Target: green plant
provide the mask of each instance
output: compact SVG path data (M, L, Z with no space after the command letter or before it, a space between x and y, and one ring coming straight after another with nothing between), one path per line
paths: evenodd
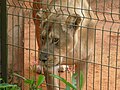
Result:
M0 82L4 82L2 83L0 83L0 90L21 90L19 89L21 88L16 85L5 83L3 79L1 78L0 77Z
M18 74L14 73L14 75L23 79L25 83L30 85L30 89L28 90L42 90L41 86L40 88L39 86L44 82L45 78L43 75L39 75L37 82L35 84L35 79L34 78L30 79L28 79Z
M67 81L63 78L57 75L51 74L49 75L51 76L58 79L64 83L66 84L66 86L65 90L70 90L71 87L73 90L77 90L76 83L76 79L74 78L76 78L78 74L76 73L75 72L72 76L72 83L71 83ZM83 82L83 78L84 80L83 76L83 72L80 72L80 78L79 82L80 80L80 85L79 85L81 90L82 90Z

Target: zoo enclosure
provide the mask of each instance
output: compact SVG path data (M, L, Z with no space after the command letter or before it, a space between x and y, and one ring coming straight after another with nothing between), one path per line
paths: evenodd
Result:
M34 75L37 80L37 76L36 73L32 73L31 68L31 63L36 62L37 62L38 58L37 55L38 51L38 47L36 43L36 37L32 14L33 8L33 3L37 3L43 5L48 5L48 3L40 2L34 2L31 0L1 0L0 3L0 11L1 9L0 16L1 16L0 21L1 22L0 26L1 30L0 34L2 38L1 39L1 58L0 65L2 74L2 77L8 77L8 81L12 83L17 83L21 81L22 82L18 84L21 86L23 82L19 79L10 75L14 72L20 73L18 74L23 75L26 77L30 78ZM96 31L95 35L94 52L93 56L94 56L92 61L87 62L89 66L87 79L89 83L87 83L86 88L89 90L95 90L93 89L100 90L119 90L120 88L119 83L120 85L120 32L120 26L119 28L120 21L119 19L120 15L119 10L120 12L120 1L118 0L93 0L91 3L91 0L88 0L89 4L90 5L91 5L93 10L97 17L96 29L94 30ZM64 74L67 76L64 78L68 79L67 74ZM6 20L6 16L7 14L8 20L9 21ZM7 10L6 14L5 8L6 6ZM5 24L7 21L7 25ZM8 57L8 60L7 59L6 57ZM5 28L8 27L8 29ZM38 9L39 11L39 6ZM37 19L39 18L34 18ZM6 37L7 34L7 39ZM8 56L7 55L8 52ZM7 64L8 61L8 65Z

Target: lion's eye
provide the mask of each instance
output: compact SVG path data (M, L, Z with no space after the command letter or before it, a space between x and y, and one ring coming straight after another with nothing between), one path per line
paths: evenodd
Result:
M43 42L45 38L44 37L40 38L42 39Z
M59 38L53 38L52 43L57 44L59 43Z
M41 37L42 44L44 44L45 41L45 37Z
M72 29L74 29L76 27L74 22L70 23L68 26L67 24L67 28Z

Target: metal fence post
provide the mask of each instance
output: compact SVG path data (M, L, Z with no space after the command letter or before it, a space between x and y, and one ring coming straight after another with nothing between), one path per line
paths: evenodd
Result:
M2 74L1 69L1 23L0 26L0 78ZM0 18L1 16L1 0L0 2ZM1 22L1 17L0 19L0 24Z
M0 36L1 40L1 64L0 62L1 66L1 75L4 81L7 82L7 44L6 46L7 40L7 21L6 8L6 0L0 0L1 3L0 8L0 17L1 15L0 20L0 26L1 38Z

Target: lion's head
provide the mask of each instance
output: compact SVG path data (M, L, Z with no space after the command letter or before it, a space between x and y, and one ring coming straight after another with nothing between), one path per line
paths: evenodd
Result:
M41 35L41 48L40 59L44 64L44 65L49 67L55 65L53 66L60 64L58 63L62 63L63 58L67 57L65 56L69 57L70 54L68 53L73 53L72 51L75 46L77 42L78 41L76 37L77 37L77 34L76 34L79 27L79 26L81 19L79 15L75 15L75 14L67 16L68 15L62 15L50 14L46 19L42 21L41 28L42 28Z

